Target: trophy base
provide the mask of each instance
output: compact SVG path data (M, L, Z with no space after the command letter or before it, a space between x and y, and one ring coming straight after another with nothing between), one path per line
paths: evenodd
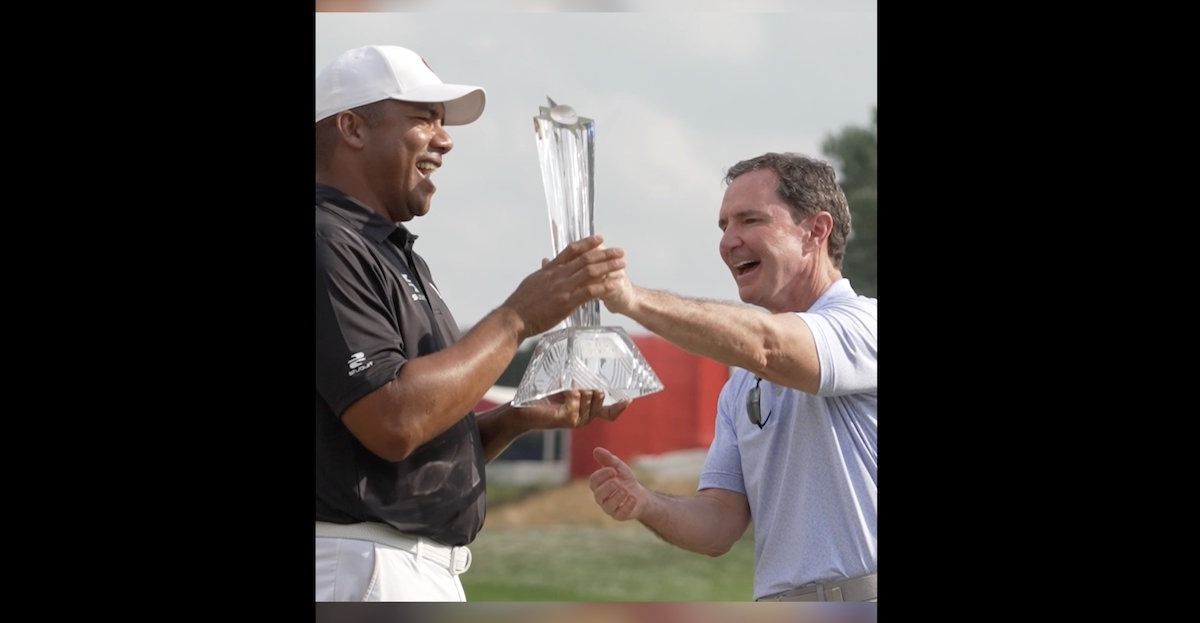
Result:
M663 385L625 331L618 327L571 327L544 334L539 341L512 402L513 406L526 406L554 394L571 389L599 389L605 392L604 406L654 393L663 389Z

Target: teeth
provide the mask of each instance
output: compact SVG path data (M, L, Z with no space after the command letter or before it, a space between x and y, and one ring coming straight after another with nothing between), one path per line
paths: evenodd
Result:
M746 260L744 261L738 262L735 266L736 268L740 268L744 267L748 265L757 263L756 261Z
M431 172L438 170L438 165L434 163L430 162L421 162L416 165L419 170Z

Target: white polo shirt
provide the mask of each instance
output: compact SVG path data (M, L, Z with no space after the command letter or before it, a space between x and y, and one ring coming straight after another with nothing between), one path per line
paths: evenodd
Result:
M846 278L833 283L806 312L796 314L812 329L820 360L821 378L817 396L762 380L760 404L765 425L762 429L748 421L745 398L756 382L751 373L737 368L719 395L715 432L702 472L699 488L721 488L748 495L755 537L754 599L811 583L858 577L877 572L877 300L857 295Z

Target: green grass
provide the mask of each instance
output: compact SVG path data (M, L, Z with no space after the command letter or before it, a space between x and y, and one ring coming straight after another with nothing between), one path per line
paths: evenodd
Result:
M489 480L486 484L486 497L488 509L498 508L503 505L521 501L534 494L554 487L555 485L542 483L519 485L510 485L495 483Z
M749 532L725 555L715 558L689 552L663 542L645 528L605 528L577 526L526 528L485 528L471 546L473 560L470 568L461 578L468 601L748 601L752 598L753 572L753 537Z

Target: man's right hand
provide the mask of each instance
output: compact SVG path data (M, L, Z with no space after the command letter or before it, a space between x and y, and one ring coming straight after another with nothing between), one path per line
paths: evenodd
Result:
M534 336L550 329L566 318L582 304L592 299L608 295L617 288L617 281L610 278L610 274L624 268L623 250L619 248L603 248L603 238L597 234L569 244L555 259L543 261L543 267L526 278L504 304L523 321L522 339Z
M611 273L609 280L613 282L602 298L606 309L612 313L629 316L636 305L637 291L623 269Z
M632 471L627 465L606 449L598 447L593 450L593 457L603 466L591 475L589 482L595 500L609 516L619 521L624 521L640 518L647 508L649 501L649 492L638 483Z

